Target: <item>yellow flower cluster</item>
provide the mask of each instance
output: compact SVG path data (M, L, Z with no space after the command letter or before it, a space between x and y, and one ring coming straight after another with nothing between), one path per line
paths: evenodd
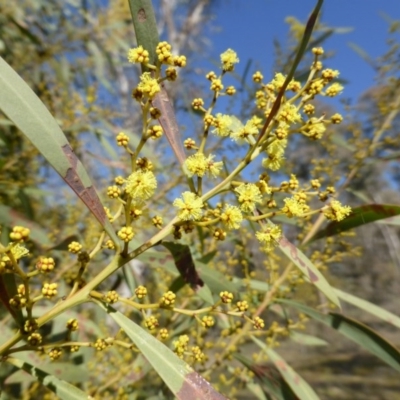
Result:
M157 187L157 182L154 174L150 171L137 170L130 175L126 180L125 191L132 199L141 201L149 199L153 195L155 190Z
M194 193L186 191L186 192L182 193L182 197L174 200L173 204L178 210L178 218L183 221L198 220L201 218L203 211L203 202L200 197L196 196Z

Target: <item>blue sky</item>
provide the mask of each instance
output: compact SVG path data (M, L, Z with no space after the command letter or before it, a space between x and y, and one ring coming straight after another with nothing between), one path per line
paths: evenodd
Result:
M380 56L387 50L386 43L389 25L380 13L384 13L393 19L400 19L400 2L396 0L325 0L322 10L322 22L331 27L350 27L354 29L349 33L331 36L324 46L327 51L335 51L335 57L329 61L329 67L339 69L341 73L340 77L348 81L343 96L355 100L374 83L375 72L356 52L348 46L351 41L363 49L373 58ZM284 21L286 16L291 15L304 22L316 4L316 0L221 0L214 10L216 17L214 23L221 28L221 32L213 34L211 54L213 58L218 59L220 53L230 47L237 51L243 69L249 57L263 66L263 72L266 79L272 77L273 51L273 38L287 39L289 28ZM240 72L240 66L236 69Z

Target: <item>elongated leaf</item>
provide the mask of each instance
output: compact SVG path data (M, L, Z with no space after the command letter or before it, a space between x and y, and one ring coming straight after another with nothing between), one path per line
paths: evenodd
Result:
M104 208L85 169L74 153L63 132L42 102L17 73L0 57L0 108L15 124L40 152L78 196L97 219L116 245L119 241L105 213Z
M318 396L311 387L293 368L289 366L283 358L277 353L265 344L256 338L252 336L252 340L267 354L270 359L275 365L287 383L300 400L319 400Z
M85 367L65 362L48 362L45 364L40 365L40 369L44 372L50 374L56 378L75 383L83 383L88 381L89 375L89 371ZM5 383L8 384L18 383L26 381L26 374L22 369L16 373L6 379ZM26 362L30 362L24 359L20 361Z
M279 241L279 247L282 252L297 266L307 279L313 284L331 301L340 308L340 303L338 298L336 294L325 278L321 273L306 256L303 252L290 242L283 236Z
M342 291L338 289L334 289L339 298L377 317L399 328L400 328L400 317L374 304L362 299L358 297Z
M186 400L191 399L206 400L222 400L226 398L219 393L216 392L208 382L162 343L138 325L122 314L109 306L107 310L110 315L139 349L172 392L178 399ZM104 308L106 306L100 305Z
M268 366L261 366L256 364L251 360L247 358L240 354L235 354L234 357L239 361L247 368L252 371L262 384L265 389L270 396L268 396L268 400L271 400L271 395L273 400L298 400L297 396L293 392L281 375Z
M163 85L162 84L161 90L155 97L152 103L157 108L161 111L161 115L158 120L163 129L166 136L175 155L181 166L182 166L185 161L186 157L183 146L182 139L171 100L169 98L168 94Z
M312 241L325 237L336 235L339 233L373 222L390 218L400 215L400 206L379 204L370 204L354 208L349 216L340 222L332 222L324 229L316 234L311 240Z
M332 328L338 331L368 351L376 356L395 369L400 372L400 352L390 343L373 330L365 325L355 320L340 314L335 313L323 314L311 308L296 302L288 300L279 300L279 302L295 308L306 314L315 320L319 321Z
M88 394L87 394L76 387L63 380L59 379L28 363L17 358L10 357L5 360L13 365L18 368L23 370L33 376L50 390L54 392L60 399L65 400L88 400Z
M311 335L300 333L295 331L291 331L290 336L291 339L300 344L310 346L323 346L328 345L328 342L320 338Z

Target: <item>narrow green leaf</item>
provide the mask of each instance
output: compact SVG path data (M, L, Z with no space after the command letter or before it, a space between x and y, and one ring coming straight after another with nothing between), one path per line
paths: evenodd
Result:
M47 373L41 369L37 368L30 364L17 358L11 357L7 357L6 361L18 368L23 370L33 376L45 386L50 390L56 394L60 399L65 400L88 400L88 394L87 394L76 387L63 380L59 379L52 375Z
M303 252L290 242L283 236L278 242L280 250L297 266L309 282L313 284L331 301L338 307L340 308L340 303L338 298L336 294L325 278L322 274L313 264L306 256Z
M342 221L329 223L327 227L310 239L314 241L318 239L335 235L341 232L347 231L366 224L384 219L393 218L400 215L400 206L380 204L371 204L365 205L353 209L350 215Z
M150 63L154 65L156 60L156 47L159 42L159 38L156 20L151 0L129 0L129 4L135 31L137 43L138 47L140 45L149 52Z
M56 378L75 383L85 383L89 378L89 372L84 366L74 365L73 363L65 362L54 362L48 363L49 362L40 365L40 369L44 372L50 374ZM26 375L23 370L19 370L18 372L7 378L6 383L7 385L11 384L20 383L26 381ZM29 361L22 359L22 362L29 362Z
M124 331L146 358L175 396L179 399L185 400L192 399L222 400L226 398L215 391L209 383L202 376L197 373L174 353L162 343L138 325L121 313L109 306L106 309L103 304L99 303L109 314Z
M328 342L320 338L311 335L305 334L295 331L291 331L290 334L290 338L296 342L303 345L312 346L323 346L328 345Z
M282 299L278 301L282 304L286 304L299 310L315 320L319 321L336 330L385 362L396 370L400 372L400 352L390 343L373 330L365 325L357 321L340 314L335 313L323 314L311 308L296 302Z
M104 228L114 242L118 245L119 241L105 213L104 208L85 169L74 153L64 134L53 117L42 102L18 74L0 57L0 108L15 124L54 168L83 202Z
M374 304L362 299L358 297L342 291L338 289L334 289L339 298L381 319L399 328L400 328L400 317Z
M282 376L293 391L301 400L319 400L318 396L307 382L291 367L290 367L282 357L264 343L254 337L251 337L254 342L265 352L281 374Z

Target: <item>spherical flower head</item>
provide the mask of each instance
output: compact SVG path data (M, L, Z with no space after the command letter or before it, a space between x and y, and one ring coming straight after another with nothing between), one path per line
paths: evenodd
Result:
M264 320L257 316L253 319L253 325L254 329L259 330L263 329L265 326Z
M285 205L281 210L286 216L290 218L298 216L299 217L303 216L304 213L308 210L308 206L304 203L300 203L296 198L292 197L293 198L285 198L284 201Z
M233 71L234 69L234 65L238 63L239 62L239 58L237 57L237 53L231 49L227 49L224 53L221 54L221 59L222 67L223 71Z
M227 291L224 291L220 292L220 298L223 303L228 304L232 302L233 298L234 297L232 293Z
M201 218L203 210L202 209L204 205L202 199L192 192L187 191L182 194L182 198L175 199L173 203L174 207L178 208L178 218L183 221L198 220Z
M203 153L197 153L185 159L184 167L188 176L191 177L195 175L202 177L207 173L214 177L218 176L222 168L223 164L222 162L214 162L213 160L214 156L210 154L207 158Z
M118 198L121 193L121 189L118 186L114 185L113 186L109 186L107 189L107 196L110 198L114 199Z
M10 238L12 241L19 242L25 241L29 238L30 230L30 229L20 226L15 226L10 234Z
M188 150L195 149L197 148L195 140L191 138L187 138L189 139L185 139L184 143L183 143L185 148Z
M261 72L260 71L256 71L253 75L252 78L255 83L261 83L263 79L263 76Z
M305 114L309 116L313 114L314 114L315 110L315 106L311 104L306 104L305 106L304 104L303 110Z
M236 88L233 86L229 86L225 89L225 93L229 96L231 96L235 94L236 92Z
M167 291L169 292L164 293L160 301L160 306L163 307L170 308L168 307L173 307L174 303L175 305L176 295L171 291Z
M268 223L264 229L260 232L256 232L256 237L262 246L261 249L267 253L273 250L277 245L279 240L282 236L282 231L280 227L272 223Z
M68 320L66 324L66 328L71 331L77 331L79 329L79 325L77 319L72 318Z
M230 137L231 137L232 140L237 141L243 141L247 139L252 136L257 136L259 132L259 131L256 124L255 124L253 119L249 119L246 123L244 127L231 133Z
M179 67L185 67L187 62L186 57L187 56L181 55L177 56L174 56L173 58L173 62L174 66Z
M337 200L332 200L328 207L328 208L323 211L325 217L328 219L336 221L340 221L346 218L351 212L352 211L350 206L344 206Z
M329 97L334 97L341 93L343 90L343 86L338 83L333 83L332 85L328 87L325 91L325 95Z
M159 43L158 44L156 48L156 53L160 62L166 64L173 64L173 58L171 52L172 47L171 46L168 42L164 41Z
M207 169L207 159L203 153L197 153L189 157L185 160L184 167L188 176L191 177L194 175L196 175L202 178L205 174Z
M335 78L338 77L339 73L339 71L337 70L328 69L324 69L321 73L322 78L328 82L329 82Z
M203 316L202 320L201 321L203 327L207 328L211 328L215 323L214 318L211 316Z
M53 258L51 257L41 257L37 263L36 265L36 269L43 273L49 272L54 270L55 266L55 262Z
M331 122L334 124L340 124L343 120L343 118L341 114L337 113L336 113L331 116Z
M151 73L149 72L144 72L140 77L140 81L141 81L138 86L139 91L146 95L151 99L161 90L160 86L156 79L152 78Z
M121 132L116 136L117 145L120 146L126 147L127 146L129 142L129 138L125 133Z
M194 98L192 102L192 106L194 110L200 110L204 105L204 100L201 98Z
M149 52L146 50L141 46L139 46L139 47L131 49L128 52L127 58L130 63L142 63L147 64L149 61Z
M255 184L249 183L247 184L243 184L236 188L235 191L238 196L238 200L240 204L240 207L243 212L252 212L256 208L256 204L262 202L262 196L260 190Z
M147 297L147 290L144 286L140 285L135 290L135 295L136 295L138 299L143 299L146 295Z
M153 316L149 316L151 317L146 318L144 322L147 329L152 330L156 329L159 325L159 323L156 317L152 315Z
M231 116L218 113L214 119L213 124L216 127L211 132L217 136L224 137L229 136L233 122L233 118Z
M57 291L58 285L57 283L45 283L42 288L42 292L43 296L50 299L51 298L57 295Z
M271 82L275 90L275 91L279 91L282 87L285 81L286 77L281 73L276 73L274 78Z
M222 222L229 230L234 229L239 229L240 226L243 219L242 213L238 207L230 205L227 205L222 213L220 217Z
M127 179L125 189L126 193L131 196L135 200L146 200L152 196L154 192L157 187L157 182L153 172L146 170L137 170L130 175Z
M176 80L178 76L177 71L174 67L169 67L165 70L165 74L168 81L174 81Z
M222 91L224 87L222 83L221 79L216 78L211 82L210 89L217 92Z
M285 103L281 108L281 110L276 118L280 121L284 122L288 124L293 124L300 121L301 120L301 116L297 109L298 108L294 105L289 103Z
M132 227L122 227L118 232L117 234L119 238L120 238L126 243L133 239L133 238L135 234Z
M291 91L296 93L300 91L301 87L301 83L297 81L292 79L289 83L287 87L287 90L291 90Z
M113 290L112 291L108 291L105 297L105 301L110 304L114 304L114 303L118 302L119 298L119 296L117 292Z
M303 133L308 137L314 140L318 140L322 138L323 134L326 130L326 125L322 122L318 121L318 119L313 117L307 123L302 130Z

